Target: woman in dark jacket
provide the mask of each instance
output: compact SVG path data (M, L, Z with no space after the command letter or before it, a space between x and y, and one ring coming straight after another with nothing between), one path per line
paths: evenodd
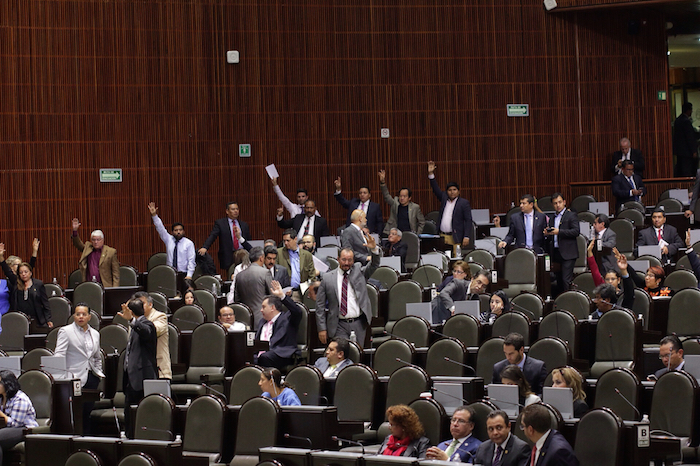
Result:
M406 405L395 405L388 408L386 414L390 424L391 434L386 437L379 450L380 455L415 457L420 459L424 459L430 442L428 438L424 437L424 429L415 411Z
M19 264L17 276L12 270L5 260L4 255L5 251L4 244L0 242L0 264L7 279L10 296L10 309L20 311L28 315L37 322L38 326L53 328L53 324L51 320L51 312L45 288L43 282L33 278L31 265L25 262Z

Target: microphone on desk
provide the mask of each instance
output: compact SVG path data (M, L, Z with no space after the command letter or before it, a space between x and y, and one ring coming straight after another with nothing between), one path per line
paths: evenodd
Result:
M110 345L111 347L114 351L113 355L118 356L119 354L119 349L116 347L112 345Z
M70 418L71 432L75 432L74 412L73 411L73 397L69 395L68 400L69 404Z
M456 364L471 371L471 376L475 376L476 374L475 369L471 366L462 363L449 358L450 357L444 357L444 360L451 363Z
M395 358L396 361L412 367L420 369L422 371L423 369L416 365L409 362L403 360L399 358Z
M609 334L610 355L612 361L613 367L613 368L617 367L615 365L614 348L612 340L613 336L611 331Z
M174 318L174 320L191 324L197 325L197 326L201 324L201 322L192 321L178 317L176 318Z
M170 436L168 440L172 440L174 437L174 435L172 431L164 429L160 429L144 426L142 426L141 429L143 431L150 431L160 433L166 433Z
M291 435L288 433L286 433L282 436L286 439L300 440L308 443L310 449L313 449L313 445L311 439L307 437L304 437Z
M159 290L163 290L170 293L176 293L180 290L174 289L173 289L161 286L157 286L158 291ZM167 296L167 293L166 294Z
M365 454L365 449L363 444L355 440L341 438L335 435L331 437L332 440L338 442L343 442L348 443L352 445L358 446L362 448L362 453L364 457Z
M639 419L641 418L641 414L637 407L628 400L621 392L616 386L614 389L615 393L621 397L636 413L637 414L637 418Z
M215 393L215 394L220 396L223 400L226 405L227 401L227 396L221 392L215 389L206 383L202 382L204 383L200 384L208 390Z
M515 303L511 302L511 307L512 307L521 312L523 312L527 314L532 320L537 320L534 313L531 311Z
M518 406L520 409L525 408L525 405L519 403L515 403L490 397L489 398L488 396L484 398L488 401L494 401L492 402L502 403L514 406Z
M113 406L112 411L113 409L113 414L115 421L117 429L118 435L122 432L118 418L118 413L117 415L116 407Z

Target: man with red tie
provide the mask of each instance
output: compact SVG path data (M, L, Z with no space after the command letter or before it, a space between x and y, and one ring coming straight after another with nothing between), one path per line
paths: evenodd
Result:
M233 255L237 250L242 249L250 250L251 246L248 242L251 238L250 231L247 223L239 219L240 210L237 202L229 202L226 207L226 217L216 220L212 231L202 247L198 252L201 255L205 255L207 251L218 237L220 240L218 256L220 268L224 270L226 275L229 268L233 262Z
M684 242L680 237L675 227L671 225L666 225L666 218L663 208L657 207L652 214L652 226L640 231L638 237L637 246L660 245L662 259L665 261L673 256L677 253L678 249L684 247Z
M530 456L529 466L578 466L579 462L573 450L562 434L551 428L551 417L549 411L543 404L531 404L523 409L520 427L533 445Z

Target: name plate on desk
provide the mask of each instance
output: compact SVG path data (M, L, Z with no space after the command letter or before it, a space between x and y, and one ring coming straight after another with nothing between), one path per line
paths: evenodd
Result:
M246 334L246 346L250 346L250 347L254 346L255 342L255 337L256 333L253 331L247 331Z

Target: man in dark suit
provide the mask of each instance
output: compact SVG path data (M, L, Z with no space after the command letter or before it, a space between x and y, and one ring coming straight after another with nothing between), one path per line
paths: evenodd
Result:
M685 246L683 241L680 237L675 227L671 225L665 225L666 221L665 213L662 208L656 208L652 214L652 226L640 231L638 237L636 246L657 245L661 244L661 257L664 262L672 258L677 253L678 249Z
M286 366L294 363L294 356L298 353L297 340L297 331L305 313L303 309L282 291L281 285L277 282L272 282L270 290L272 294L264 297L260 311L262 318L258 323L258 329L256 333L256 340L269 341L269 350L259 355L256 359L256 363L264 367L275 367L283 371ZM286 306L287 312L283 312Z
M366 213L367 222L366 229L371 233L382 234L384 222L381 208L378 204L370 200L371 195L368 186L361 186L357 198L353 198L349 201L342 195L341 184L341 179L339 176L335 181L335 191L334 196L337 202L341 204L348 212L346 226L351 225L351 215L354 210L361 210Z
M213 228L209 236L197 253L203 256L211 246L217 238L220 238L218 256L220 267L225 271L224 275L228 277L228 270L233 262L233 254L240 249L245 249L250 251L251 247L248 242L251 238L250 230L247 223L239 219L240 208L236 202L229 202L226 207L226 217L216 220Z
M682 105L682 112L676 119L673 126L673 149L674 153L677 157L676 176L683 177L688 177L693 176L697 168L697 157L698 135L693 126L691 117L693 109L692 103L687 102Z
M555 272L558 288L561 293L568 290L573 280L573 272L574 266L579 255L578 250L578 237L580 233L580 226L578 216L570 210L566 208L566 202L561 193L556 192L552 196L552 201L555 211L555 215L549 220L549 228L545 231L549 244L549 249L552 255L552 259L554 263L559 264L559 270Z
M546 215L535 210L534 207L534 197L528 193L520 197L520 208L521 212L511 215L510 220L509 231L505 238L499 244L499 248L503 248L515 241L515 248L525 248L533 250L537 254L544 254L544 231L547 226L547 222Z
M690 218L696 211L696 202L700 196L700 168L696 173L695 177L695 181L690 202L688 210L685 211L685 217ZM697 214L700 215L700 210Z
M510 428L510 422L507 414L501 410L497 410L489 413L486 420L487 431L490 438L479 446L472 464L479 464L483 466L527 466L530 455L530 448L527 443L521 440L511 433Z
M545 466L578 466L579 462L573 450L562 434L558 431L551 428L551 416L549 410L544 406L540 404L531 404L523 409L520 426L529 440L534 444L531 454L530 465Z
M641 202L641 198L646 194L646 189L643 182L642 177L634 173L634 162L627 160L622 163L622 173L613 177L611 184L612 193L616 199L616 211L619 212L622 205L627 202L632 201Z
M432 161L428 161L428 177L434 194L441 204L439 212L438 228L446 244L467 247L474 244L474 226L472 221L471 208L469 201L461 197L459 185L455 182L448 182L444 193L440 188L435 178L436 163Z
M271 274L264 265L263 247L255 247L250 250L250 256L251 265L236 276L234 294L234 301L243 303L247 305L253 313L256 328L262 317L260 310L264 297L270 293L270 287L272 280Z
M641 177L644 171L645 165L643 154L640 150L631 148L631 143L629 139L625 137L620 140L620 150L616 151L612 154L612 162L611 167L612 175L614 176L622 173L622 163L626 160L632 160L634 163L634 173L638 174Z
M396 228L392 228L389 232L387 243L384 247L384 257L400 257L401 261L401 271L405 273L405 262L408 249L408 245L402 241L402 232Z
M371 262L363 266L355 262L353 251L349 248L342 248L338 255L339 268L323 273L321 283L317 290L316 303L316 319L319 339L323 345L327 343L328 338L342 337L349 338L353 330L356 334L357 341L361 346L365 346L366 331L372 319L372 309L366 287L367 281L379 265L379 249L374 238L370 236L366 247L371 253Z
M675 335L670 335L663 338L660 342L659 357L665 367L656 371L653 376L648 377L649 380L656 380L668 371L679 371L683 370L684 362L684 353L682 341Z
M602 242L602 248L616 248L616 233L609 228L610 224L610 221L608 216L604 214L597 214L594 220L593 226L595 233L595 240L600 239ZM616 270L617 261L613 253L602 256L602 265L604 270L600 272L604 276L609 271Z
M538 395L542 394L542 390L543 384L548 374L544 362L540 360L524 355L524 340L523 336L517 333L510 333L504 340L503 346L505 359L495 364L493 370L493 376L492 383L501 384L501 379L500 374L506 366L511 364L519 366L534 393Z
M278 255L277 247L268 245L264 249L264 265L270 272L272 279L280 283L283 288L291 287L291 279L286 267L275 263Z
M326 219L316 215L316 206L314 200L307 200L304 205L304 213L296 216L290 219L284 220L282 215L283 213L283 208L278 208L276 217L278 226L283 229L287 229L292 228L298 232L298 241L305 235L311 234L315 237L319 237L330 236L330 232L327 223Z
M476 414L473 408L469 406L460 406L454 412L450 421L450 432L453 438L443 442L436 447L429 447L426 457L430 459L446 461L455 461L469 463L473 460L477 450L482 442L471 434L475 425L474 419Z
M139 298L130 300L127 305L122 305L122 311L117 313L130 323L131 328L124 361L123 386L126 406L137 405L144 395L143 380L158 379L156 355L157 349L157 333L154 324L145 317L144 302ZM124 409L125 431L130 428L130 409Z

